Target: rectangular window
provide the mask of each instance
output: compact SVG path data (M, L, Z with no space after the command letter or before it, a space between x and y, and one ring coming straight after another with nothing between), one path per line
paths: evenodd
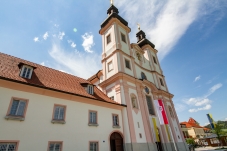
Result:
M89 111L89 124L97 124L97 111Z
M89 94L93 95L94 91L93 88L94 90L94 86L92 85L88 85L88 88L87 89Z
M121 34L121 40L126 43L126 38L124 34L122 32Z
M52 123L58 123L65 124L66 110L66 106L64 105L55 104L54 107L52 121Z
M15 98L13 97L11 100L8 110L8 111L5 118L7 119L22 120L20 121L24 120L25 116L28 103L28 100L27 99Z
M149 112L149 114L154 115L155 115L152 101L151 102L151 97L146 95L146 99Z
M163 87L164 85L163 80L160 78L160 83Z
M111 60L108 64L108 72L112 71L113 69L113 65Z
M62 142L49 142L48 151L62 151Z
M98 151L98 142L90 142L89 147L89 151Z
M111 41L111 35L109 34L106 38L106 39L108 45Z
M131 69L130 62L129 60L125 59L125 64L126 68Z
M1 142L0 140L0 151L17 151L18 142Z
M153 56L153 60L156 65L157 63L156 58Z
M119 120L118 115L114 114L112 115L113 121L113 126L119 126Z

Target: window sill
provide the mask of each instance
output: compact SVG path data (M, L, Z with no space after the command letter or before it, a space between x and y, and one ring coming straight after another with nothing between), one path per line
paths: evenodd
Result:
M121 127L117 125L115 125L111 127L115 128L121 128Z
M26 119L23 117L17 116L13 116L7 115L9 116L5 116L5 119L9 120L13 120L24 121Z
M96 126L96 127L100 125L92 123L91 123L88 123L88 126Z
M65 124L66 123L65 120L53 120L51 121L54 125L56 123L61 124Z

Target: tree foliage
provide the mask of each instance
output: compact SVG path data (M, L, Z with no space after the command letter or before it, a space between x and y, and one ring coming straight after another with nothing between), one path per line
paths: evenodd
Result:
M225 125L222 121L219 121L215 123L215 126L213 130L211 131L217 135L217 137L219 140L220 141L221 136L222 136L226 135L226 131L224 131Z
M186 140L187 144L191 144L194 145L195 143L194 139L192 138L187 138Z

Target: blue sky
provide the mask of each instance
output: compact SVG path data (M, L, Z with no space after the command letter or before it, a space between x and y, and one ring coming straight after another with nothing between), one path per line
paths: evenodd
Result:
M206 114L211 113L215 120L227 120L227 113L226 109L227 103L227 0L192 0L188 1L176 0L115 0L114 3L119 10L121 16L129 22L131 43L135 43L137 29L136 24L140 23L141 29L145 31L147 38L156 45L161 66L164 72L169 90L174 95L173 99L178 115L180 121L187 121L191 116L195 119L202 125L208 122ZM24 59L84 78L89 77L101 69L101 54L102 50L101 37L98 32L101 24L107 16L106 11L110 5L109 0L60 0L56 1L52 0L46 1L43 0L35 1L24 0L16 1L9 0L0 2L0 51Z

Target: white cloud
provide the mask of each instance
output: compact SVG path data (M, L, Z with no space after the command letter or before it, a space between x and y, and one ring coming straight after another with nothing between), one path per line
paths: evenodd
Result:
M76 44L71 40L67 40L69 44L72 44L70 46L73 48L77 47L76 46Z
M199 108L189 109L189 112L197 112L203 110L208 110L212 107L210 106L212 105L208 104L206 106Z
M43 62L39 64L43 65L41 66L45 66L45 62Z
M132 41L136 41L135 35L137 31L132 29L136 29L136 22L140 23L142 29L146 34L148 39L155 44L159 52L158 54L161 60L171 51L174 46L178 41L184 34L193 22L205 16L210 15L213 11L219 17L218 13L227 8L219 8L222 4L215 1L215 5L211 2L208 0L189 0L191 1L183 0L167 0L163 1L157 0L144 0L140 1L134 0L122 0L114 2L119 9L121 14L123 13L125 19L129 22L132 32L133 37L131 39ZM221 20L216 20L217 22Z
M33 40L36 42L40 41L39 40L38 36L37 38L36 36Z
M83 40L84 40L82 44L83 47L86 52L92 53L94 51L91 50L92 46L96 45L95 44L93 40L93 35L88 33L84 33L86 34L82 35Z
M200 80L201 76L200 75L196 77L194 81L195 82L199 80Z
M46 32L43 36L44 41L45 40L49 37L48 32Z
M225 121L227 121L227 118L225 118Z
M184 100L185 103L191 106L193 106L197 108L189 109L189 112L197 112L203 110L209 110L211 108L211 104L213 101L208 98L208 97L212 94L217 90L222 87L222 84L220 83L218 84L217 84L210 88L207 93L203 96L201 97L191 98Z
M61 41L65 35L65 33L63 32L59 32L58 37Z
M84 55L79 53L81 52L77 51L69 52L68 51L63 49L59 44L53 43L52 48L49 52L50 56L55 60L62 69L58 69L61 70L63 69L65 73L66 72L71 73L82 78L88 78L94 74L99 70L100 70L101 64L98 60L101 60L101 56L102 55L93 53L94 54L88 54Z

